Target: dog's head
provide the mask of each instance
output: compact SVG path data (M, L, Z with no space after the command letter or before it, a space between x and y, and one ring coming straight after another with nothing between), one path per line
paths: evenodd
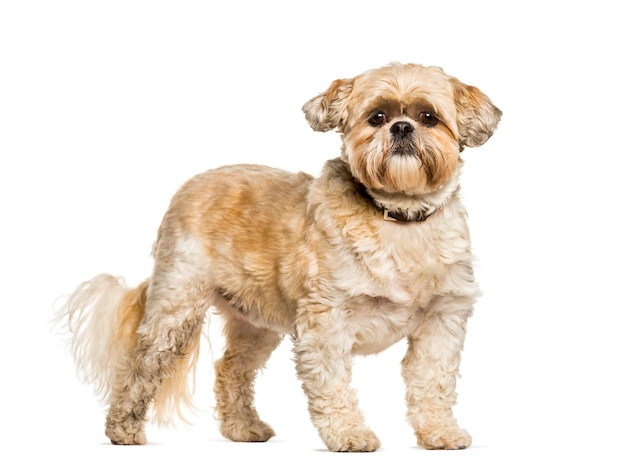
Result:
M487 141L497 126L501 113L481 91L445 74L442 69L411 64L394 64L368 71L352 79L336 79L326 91L307 102L303 107L306 118L312 128L317 131L336 129L342 134L343 145L342 158L348 163L354 177L369 189L392 193L415 195L437 191L449 182L460 162L459 154L465 146L476 147Z

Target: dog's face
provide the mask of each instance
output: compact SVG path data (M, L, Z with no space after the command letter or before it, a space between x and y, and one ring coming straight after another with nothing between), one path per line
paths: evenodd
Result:
M464 146L476 147L486 142L497 126L501 113L482 92L447 75L439 68L408 64L392 64L385 67L369 71L352 79L340 79L333 82L326 92L312 99L304 105L303 110L310 125L315 131L327 131L335 128L342 134L343 146L342 158L349 163L353 176L371 190L412 195L424 194L439 190L450 181L460 163L459 154Z

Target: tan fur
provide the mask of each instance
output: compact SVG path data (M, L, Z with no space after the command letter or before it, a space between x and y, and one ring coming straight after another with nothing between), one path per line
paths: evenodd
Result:
M482 92L446 75L440 68L394 64L348 79L338 80L302 107L308 122L318 132L337 128L343 139L342 157L327 162L319 178L259 166L235 165L208 171L189 180L173 198L161 224L153 250L155 265L151 278L135 290L126 289L110 276L101 276L78 288L58 315L74 322L73 353L85 380L94 381L110 405L105 431L114 444L145 444L144 424L153 406L159 421L180 412L179 405L191 403L187 379L197 360L202 322L211 306L225 319L225 355L215 364L217 412L223 435L235 441L266 441L275 433L260 418L254 406L254 378L286 333L293 338L297 372L308 399L311 418L328 448L334 451L373 451L381 444L365 423L350 383L352 355L376 353L406 337L409 344L401 369L407 388L408 417L420 445L429 448L466 448L471 442L469 435L458 427L451 411L456 399L455 386L466 327L478 289L473 276L471 251L465 211L459 199L460 148L483 144L496 128L501 113ZM383 219L383 210L412 219L426 216L424 221L403 223ZM89 346L97 338L97 348Z

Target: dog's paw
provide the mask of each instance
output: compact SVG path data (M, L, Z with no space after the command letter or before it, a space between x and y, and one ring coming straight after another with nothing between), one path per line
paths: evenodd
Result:
M337 452L372 452L376 450L380 447L380 441L371 430L364 428L355 428L346 431L325 436L324 440L329 450Z
M252 422L240 420L232 420L227 422L223 422L221 426L221 432L223 436L233 441L240 442L265 442L275 435L275 434L272 428L261 420L256 420Z
M437 430L427 433L422 432L417 434L418 445L430 450L442 449L457 450L468 448L471 445L472 441L471 437L465 430L454 427L448 427L448 428Z
M120 409L115 409L111 408L108 413L105 424L105 434L110 439L112 444L117 445L142 445L146 444L145 426L145 422L143 418L132 414L126 415L124 411Z
M106 431L106 435L110 440L112 444L117 445L146 445L146 438L145 434L142 430L135 432L127 432L119 425L115 426L107 426Z

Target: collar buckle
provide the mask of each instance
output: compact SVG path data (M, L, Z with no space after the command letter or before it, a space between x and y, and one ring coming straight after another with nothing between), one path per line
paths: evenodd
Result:
M398 222L398 219L390 215L390 211L388 209L384 209L383 214L383 220L387 221Z

